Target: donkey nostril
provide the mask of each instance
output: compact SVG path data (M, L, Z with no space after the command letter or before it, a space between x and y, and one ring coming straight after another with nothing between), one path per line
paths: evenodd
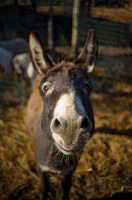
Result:
M86 118L88 117L84 117L81 123L81 128L83 128L88 131L92 130L91 129L91 122Z
M59 127L61 124L61 122L56 118L54 122L54 126L57 127Z
M52 131L55 132L63 131L67 126L67 124L66 120L61 117L58 117L58 116L54 118L51 122L51 126L50 126Z

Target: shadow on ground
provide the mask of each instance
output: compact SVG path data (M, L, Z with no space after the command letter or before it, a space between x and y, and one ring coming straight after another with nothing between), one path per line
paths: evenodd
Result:
M94 199L90 199L93 200L132 200L132 193L125 193L127 194L120 193L116 193L118 194L114 194L111 198L104 198Z

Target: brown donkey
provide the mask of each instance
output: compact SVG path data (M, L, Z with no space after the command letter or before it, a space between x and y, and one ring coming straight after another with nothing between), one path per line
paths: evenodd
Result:
M73 173L76 168L86 142L94 132L94 119L93 112L90 100L90 96L92 85L88 73L92 71L96 62L98 45L95 31L91 29L88 32L86 43L82 51L79 56L73 59L74 60L64 59L55 64L50 60L41 44L38 33L36 31L32 31L29 37L29 51L31 60L34 67L40 75L38 75L33 84L33 90L27 106L27 117L29 130L34 140L34 150L37 164L40 172L41 180L42 199L47 199L49 172L62 172L62 178L63 200L69 199L69 192L71 185L71 178Z

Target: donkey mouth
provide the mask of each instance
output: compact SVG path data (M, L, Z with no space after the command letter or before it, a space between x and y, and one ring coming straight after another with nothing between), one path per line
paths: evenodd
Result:
M57 146L59 150L63 153L67 155L72 155L77 153L81 151L82 150L84 145L77 149L74 149L70 150L66 149L63 147L58 143L56 143Z
M56 145L61 152L67 155L71 155L79 153L82 151L86 142L85 140L82 144L78 145L76 146L78 147L73 147L73 148L69 150L70 149L66 149L57 142L56 141Z

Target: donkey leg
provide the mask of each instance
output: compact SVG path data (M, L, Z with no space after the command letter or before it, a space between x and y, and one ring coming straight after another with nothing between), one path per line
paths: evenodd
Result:
M69 193L71 186L72 175L76 167L75 166L72 170L64 172L63 174L62 183L63 195L62 200L69 200Z
M40 171L41 185L40 184L41 196L42 194L41 199L42 200L47 200L47 198L49 187L49 172Z

